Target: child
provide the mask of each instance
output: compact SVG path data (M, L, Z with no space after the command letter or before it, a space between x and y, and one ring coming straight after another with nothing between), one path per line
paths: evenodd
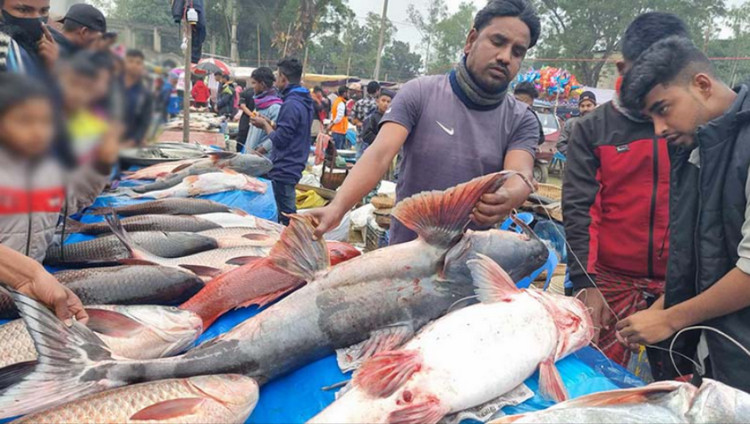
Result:
M631 346L661 342L681 330L696 325L703 325L722 332L705 331L703 335L708 348L714 379L750 393L750 359L740 346L750 347L750 185L750 97L745 84L734 91L719 79L707 57L689 39L672 37L658 42L642 54L623 82L623 100L628 107L643 111L652 118L656 134L666 139L671 146L672 178L670 197L670 226L669 261L664 296L650 308L620 322L617 327L623 340ZM692 332L673 341L684 343L697 333ZM694 353L696 339L691 342L686 353Z
M44 269L38 261L43 260L48 244L52 240L65 197L64 180L62 168L48 153L55 131L53 106L46 87L26 77L10 73L1 73L0 78L0 281L53 307L58 317L70 324L73 317L85 321L87 316L79 299Z
M393 95L390 91L382 90L376 101L377 110L365 119L362 129L361 139L362 141L361 146L358 152L358 157L360 157L364 152L374 141L378 134L380 121L390 105L393 97Z

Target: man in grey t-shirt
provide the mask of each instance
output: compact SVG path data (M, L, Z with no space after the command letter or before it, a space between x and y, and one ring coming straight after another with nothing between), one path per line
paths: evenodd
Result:
M403 159L397 189L397 201L427 190L443 190L480 176L504 170L513 170L531 178L539 130L538 122L526 106L507 94L507 88L518 72L527 50L535 45L540 32L540 22L527 0L493 0L478 13L464 49L464 57L449 75L424 77L406 83L384 115L378 137L354 168L330 206L311 212L318 222L316 233L319 237L339 223L344 214L378 183L399 151L403 148ZM511 179L497 192L483 196L471 216L478 227L488 227L501 221L512 209L521 205L529 195L530 189L519 176ZM391 233L391 244L402 243L414 239L416 234L394 221Z

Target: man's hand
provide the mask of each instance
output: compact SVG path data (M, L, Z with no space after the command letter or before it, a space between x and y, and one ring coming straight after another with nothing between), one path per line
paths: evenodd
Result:
M88 320L88 316L79 298L69 289L56 280L55 278L40 266L32 278L15 287L17 291L35 299L53 309L58 318L62 320L67 326L71 326L73 317L84 325Z
M255 151L258 155L263 156L267 153L267 150L263 147L261 146Z
M46 24L42 24L43 35L41 39L38 43L39 54L43 59L45 64L49 70L53 69L59 57L59 48L48 28Z
M273 130L272 128L271 121L267 118L261 115L256 115L258 116L250 117L250 121L252 125L258 128L262 129L267 132L271 132Z
M512 202L511 197L506 189L502 188L494 193L489 193L482 196L471 215L472 220L477 224L483 227L493 226L507 217L516 206Z
M576 295L590 311L595 332L592 341L594 344L598 344L600 333L602 329L608 330L613 323L613 316L607 303L600 291L596 288L592 287L591 288L581 289Z
M316 228L314 235L316 240L321 239L328 232L336 228L340 224L342 219L346 212L337 207L333 202L327 206L311 210L307 215L313 218L313 223Z
M657 343L667 339L675 333L679 329L675 327L670 315L669 310L657 309L648 309L634 314L618 323L617 328L621 340L625 342L631 348L635 345L639 344L648 345Z

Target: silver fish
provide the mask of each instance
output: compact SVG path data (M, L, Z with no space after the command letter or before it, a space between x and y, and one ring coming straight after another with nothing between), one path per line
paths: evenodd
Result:
M178 357L152 361L123 361L101 355L104 346L81 327L66 328L45 308L19 294L14 295L37 345L51 346L40 351L40 362L35 371L21 382L0 392L0 416L14 416L72 400L82 395L133 382L230 372L247 375L262 383L343 348L368 340L361 348L359 355L365 359L370 355L397 347L423 326L456 307L474 293L470 275L461 276L460 280L450 281L443 278L443 260L461 237L475 204L484 193L495 190L511 173L488 175L444 192L423 193L401 203L394 211L395 216L420 235L416 241L365 254L332 268L328 268L328 251L323 240L313 241L314 230L308 218L296 216L269 255L275 266L308 282L306 286L220 337ZM502 252L480 252L495 258L515 257L510 262L523 264L523 269L512 270L518 275L527 275L544 263L548 254L546 246L536 238L525 240L516 237L507 239ZM65 346L79 346L74 351ZM31 396L43 390L46 394Z
M114 212L120 216L153 215L197 215L213 213L236 213L242 215L247 215L246 213L232 209L223 204L203 199L168 198L130 205L111 208L105 207L91 209L94 215L105 215Z

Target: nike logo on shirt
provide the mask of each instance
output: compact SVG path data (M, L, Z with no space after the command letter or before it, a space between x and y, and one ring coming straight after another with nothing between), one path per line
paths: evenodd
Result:
M453 128L448 128L438 121L435 122L440 126L440 128L448 134L448 135L453 136L455 131L454 130Z

